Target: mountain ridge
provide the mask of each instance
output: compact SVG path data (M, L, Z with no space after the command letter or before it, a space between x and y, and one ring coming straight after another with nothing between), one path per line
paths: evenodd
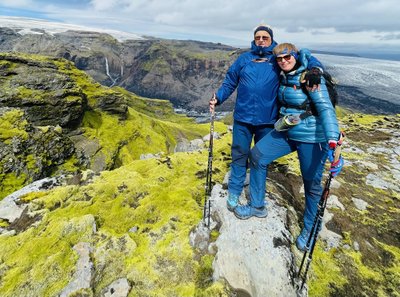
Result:
M235 48L217 43L193 41L171 40L148 37L141 39L119 41L110 35L99 32L91 32L66 31L54 34L47 34L43 31L35 34L20 34L14 29L2 27L1 31L0 50L6 52L15 51L39 54L68 59L91 76L98 82L107 86L121 86L128 90L145 97L169 100L177 108L183 108L188 111L206 112L208 100L221 84L229 67L240 53L247 49ZM382 60L371 60L350 56L322 55L314 51L328 70L333 69L333 74L339 78L339 105L361 112L369 112L385 114L395 114L400 112L399 96L389 89L395 89L399 83L391 80L400 67L392 68L399 63L394 62L386 69L381 66L375 69L377 63L383 64ZM360 89L357 82L348 85L348 78L355 76L365 75L368 81L368 72L376 73L370 86L363 85ZM234 106L235 92L224 104L217 108L221 111L232 111ZM369 108L368 101L362 98L373 98L374 104L373 108ZM383 80L383 76L388 78L389 85ZM346 66L342 66L342 61L348 61ZM363 104L357 103L361 99ZM388 101L389 95L393 98Z

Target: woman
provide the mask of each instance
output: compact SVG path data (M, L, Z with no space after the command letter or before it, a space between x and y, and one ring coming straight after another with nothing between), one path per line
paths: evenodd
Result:
M228 190L227 208L232 211L238 205L238 201L243 189L245 179L250 148L252 141L257 142L272 130L278 114L278 107L276 98L279 85L279 74L280 70L275 61L272 51L277 44L274 40L273 31L268 25L259 25L254 31L254 39L251 44L251 50L240 55L230 68L223 83L209 103L211 113L217 105L222 104L237 88L237 95L234 114L233 136L231 151L232 159ZM309 56L307 61L302 61L306 58L302 55L301 63L307 63L309 68L316 67L322 68L321 63L313 57ZM260 208L253 210L252 216L265 217L267 214L266 209Z
M305 192L304 227L296 241L297 247L301 250L305 250L307 241L313 224L322 190L321 181L325 163L327 156L332 163L330 169L334 177L339 173L343 165L342 157L334 163L334 152L340 135L339 128L334 108L331 104L325 82L322 76L320 88L315 91L306 91L304 84L305 68L298 62L298 50L293 44L283 43L275 47L273 51L281 71L282 69L278 98L281 105L279 112L281 118L270 133L258 141L250 153L250 204L236 207L234 211L237 217L244 219L248 218L252 208L264 208L266 168L269 164L276 159L297 150ZM292 126L284 127L288 130L282 131L282 121L288 119L288 115L292 118L292 122L287 122Z

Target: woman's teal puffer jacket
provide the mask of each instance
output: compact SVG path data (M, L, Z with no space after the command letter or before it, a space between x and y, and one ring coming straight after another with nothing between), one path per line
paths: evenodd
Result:
M330 100L324 77L321 78L321 82L320 91L309 92L309 100L306 92L302 88L300 81L305 70L297 69L299 70L285 74L281 73L280 86L278 94L278 99L281 106L279 113L282 118L284 115L295 114L300 115L306 111L301 107L308 99L308 105L313 104L317 112L317 115L312 115L302 119L300 123L288 130L288 138L297 141L309 143L318 143L333 140L337 141L339 138L339 127L334 108Z

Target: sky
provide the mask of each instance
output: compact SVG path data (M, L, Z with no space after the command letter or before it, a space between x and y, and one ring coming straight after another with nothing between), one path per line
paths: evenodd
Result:
M172 39L189 39L222 43L239 47L248 47L253 36L253 30L258 24L263 23L270 25L274 33L274 39L278 42L291 42L298 46L318 50L351 53L368 53L372 55L400 55L400 6L398 0L293 0L185 0L6 0L0 0L0 16L15 16L41 19L102 29L118 30L143 35Z

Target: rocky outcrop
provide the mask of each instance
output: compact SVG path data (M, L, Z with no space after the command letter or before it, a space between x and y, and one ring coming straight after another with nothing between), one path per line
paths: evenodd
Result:
M85 242L80 242L73 247L77 254L79 258L77 262L77 267L72 280L62 291L59 296L62 297L67 297L76 294L85 296L85 293L90 295L91 291L91 284L93 268L93 264L90 258L91 249L89 243Z
M268 217L264 219L253 218L243 221L236 218L233 213L228 211L226 207L226 200L227 192L219 184L213 188L211 199L213 214L221 226L219 230L220 234L216 242L217 254L213 265L215 279L225 279L237 292L247 292L248 296L296 296L293 277L294 271L294 258L289 248L293 239L287 227L287 209L277 205L274 200L268 199Z
M16 220L20 219L23 213L27 206L27 204L21 203L20 199L23 195L35 192L43 191L48 190L63 183L63 177L56 178L45 178L41 180L38 180L15 192L14 192L0 201L0 219L6 220L10 223L14 223Z
M53 126L70 127L76 126L81 120L86 104L86 98L82 91L72 79L71 77L58 71L57 66L49 61L35 61L31 59L15 55L1 54L0 57L1 66L0 71L1 80L0 97L0 107L12 107L20 109L24 111L28 120L33 124L39 126L44 126L49 125Z
M74 152L74 146L71 140L67 136L63 134L61 126L32 126L27 120L24 112L17 108L0 108L0 121L3 125L0 128L0 194L8 194L16 186L25 184L35 180L47 177L54 168L66 162Z

